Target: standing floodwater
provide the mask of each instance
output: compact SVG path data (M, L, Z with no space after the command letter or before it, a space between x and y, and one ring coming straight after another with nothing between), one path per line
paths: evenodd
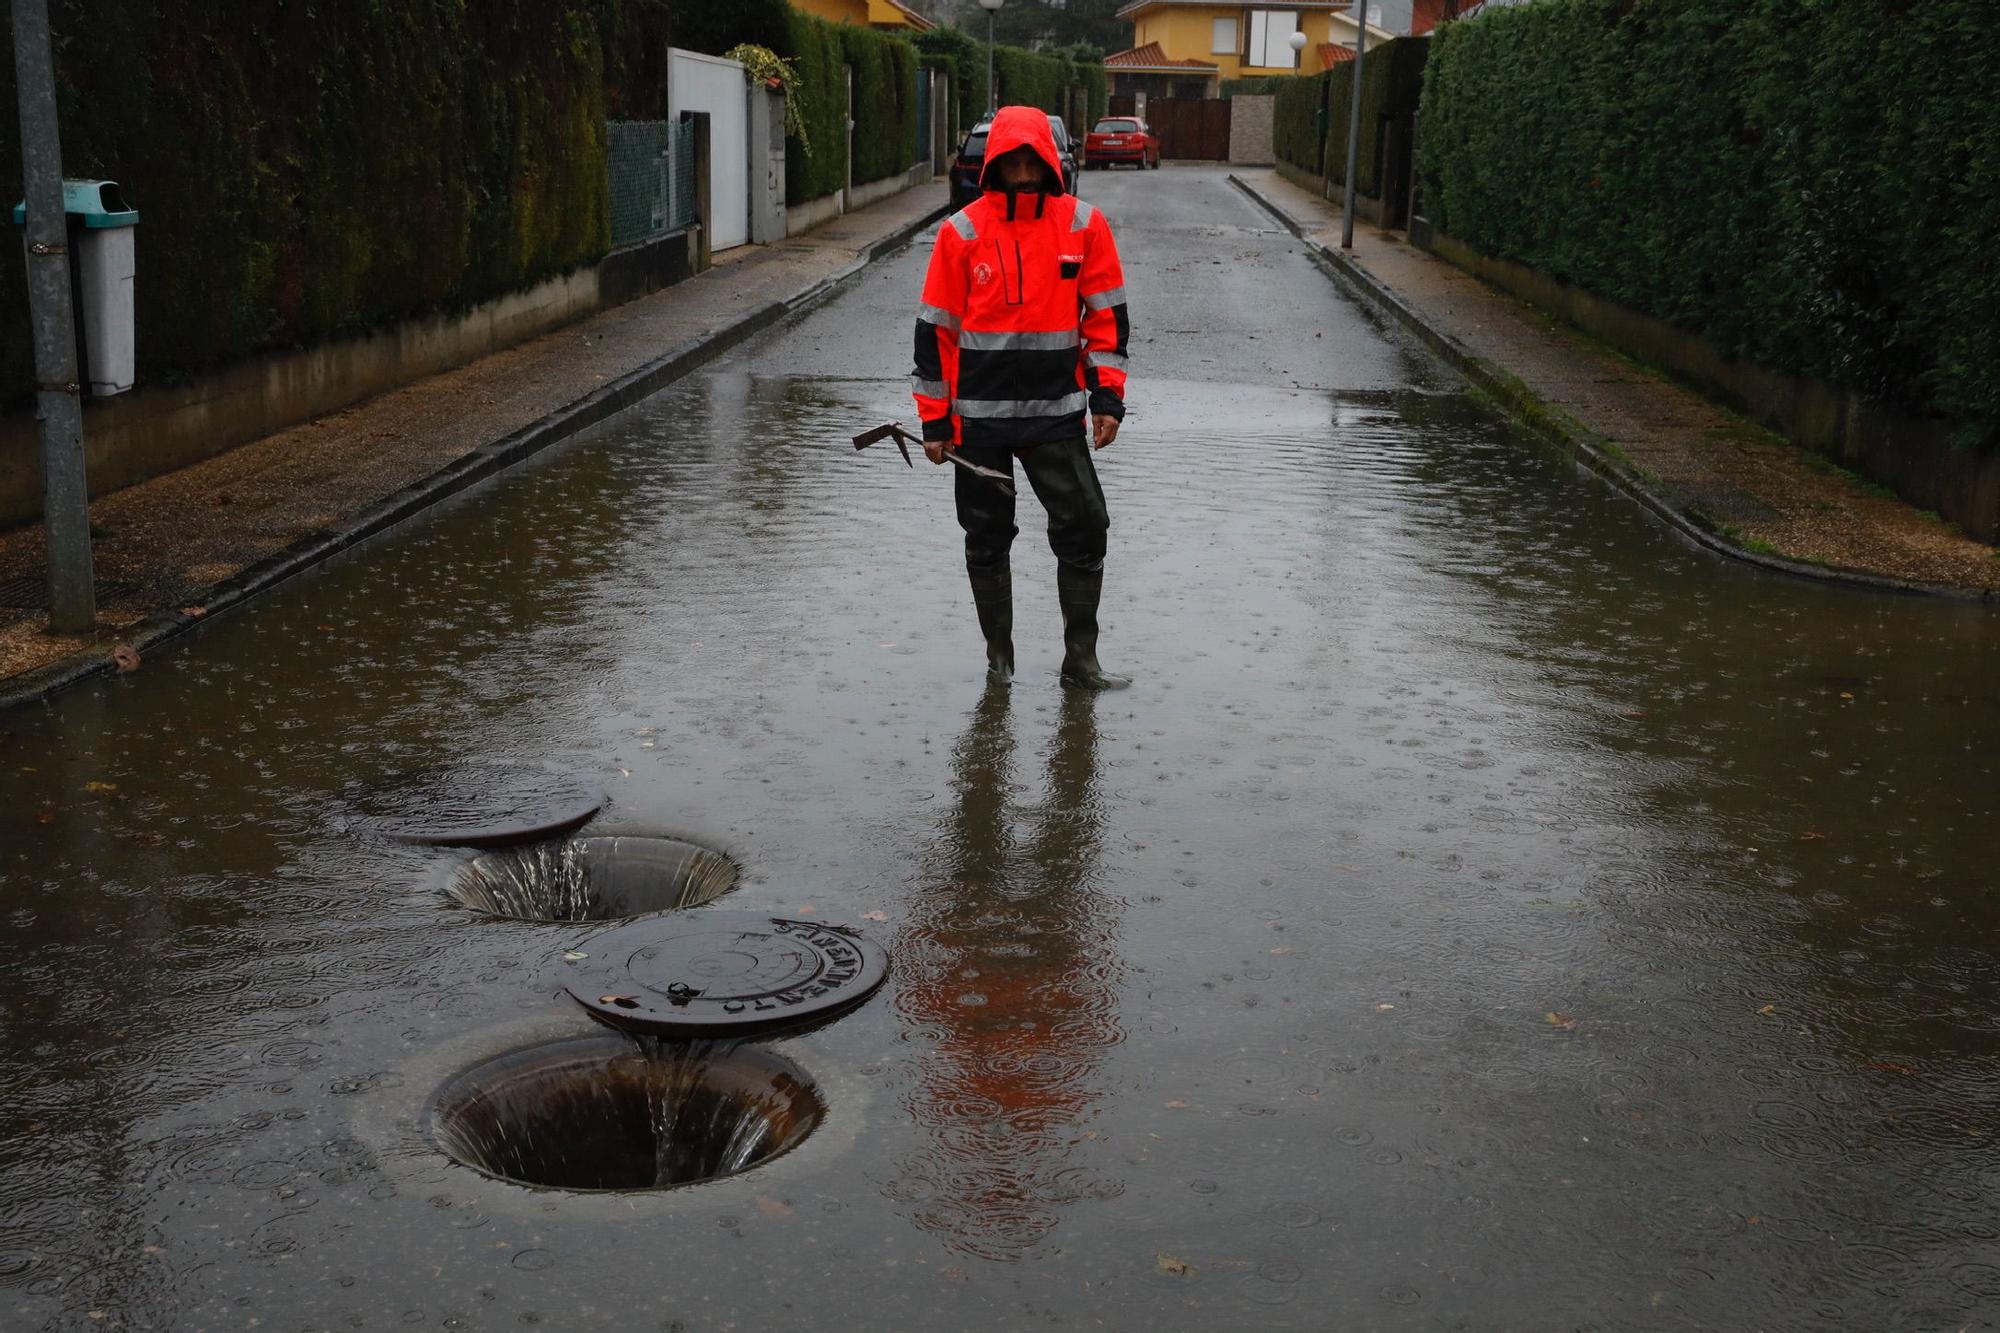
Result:
M0 1328L945 1329L1962 1328L2000 1310L2000 1021L1991 848L2000 804L2000 637L1990 610L1778 581L1687 550L1633 506L1510 429L1425 357L1358 311L1213 171L1087 175L1119 231L1133 314L1131 417L1099 462L1113 518L1102 649L1139 679L1115 698L1065 696L1052 562L1031 530L1015 544L1017 683L989 697L944 471L854 454L853 432L907 410L907 340L922 247L868 270L827 307L772 330L604 432L55 707L0 716L0 899L11 950L0 980ZM349 826L349 784L497 754L601 781L609 800L589 837L685 837L741 868L719 911L858 926L896 958L876 997L817 1030L739 1048L790 1063L824 1114L787 1152L695 1187L591 1193L510 1185L441 1152L427 1117L441 1088L488 1062L566 1041L612 1043L562 990L615 924L514 922L463 911L441 891L468 853L393 844Z

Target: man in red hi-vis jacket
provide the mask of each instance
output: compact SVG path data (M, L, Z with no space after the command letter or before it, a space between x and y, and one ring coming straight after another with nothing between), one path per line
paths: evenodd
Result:
M987 136L981 198L943 223L936 237L916 326L913 386L928 457L939 464L949 443L969 460L1010 474L1016 456L1048 515L1049 540L1058 562L1058 594L1064 622L1063 685L1088 689L1122 688L1130 681L1103 671L1095 655L1108 514L1090 453L1114 442L1122 419L1129 326L1121 265L1109 223L1091 204L1065 194L1056 146L1045 112L1012 105L997 112ZM989 679L1003 683L1013 675L1010 545L1017 533L1014 501L985 479L958 468L954 492L974 601L986 643Z

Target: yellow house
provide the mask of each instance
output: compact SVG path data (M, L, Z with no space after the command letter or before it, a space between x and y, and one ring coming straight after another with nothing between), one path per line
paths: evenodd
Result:
M899 0L788 0L793 8L832 22L845 22L908 35L929 30L936 25Z
M1113 78L1113 93L1128 95L1143 93L1155 97L1215 97L1222 79L1317 73L1350 56L1358 25L1348 0L1248 0L1244 3L1219 3L1215 0L1133 0L1117 12L1134 24L1133 49L1107 57L1105 63ZM1387 42L1394 34L1370 22L1369 43ZM1303 52L1293 51L1290 38L1300 32L1306 38Z

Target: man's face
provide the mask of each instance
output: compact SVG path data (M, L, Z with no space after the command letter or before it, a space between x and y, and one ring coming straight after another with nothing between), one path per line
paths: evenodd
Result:
M1046 165L1030 149L1017 148L1001 156L994 165L1003 188L1018 189L1036 186L1040 181Z

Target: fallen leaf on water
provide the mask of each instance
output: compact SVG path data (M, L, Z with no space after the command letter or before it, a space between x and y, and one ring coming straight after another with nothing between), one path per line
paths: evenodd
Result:
M888 918L886 913L881 911L872 911L863 914L864 919L874 922L885 922Z
M968 1281L968 1277L961 1266L954 1265L941 1270L941 1276L946 1280L958 1284L962 1284Z
M38 810L35 817L37 824L49 825L55 823L56 817L54 810L46 809Z
M797 913L802 916L809 916L816 913L816 905L808 903L796 909Z
M1166 1101L1165 1106L1168 1109L1186 1109L1188 1105L1186 1101L1178 1099Z
M758 1209L764 1216L772 1218L780 1218L792 1216L793 1211L792 1207L781 1201L764 1196L756 1196L755 1203Z
M206 608L202 606L187 606L180 608L181 614L194 619L204 618L208 613Z
M84 788L86 792L97 793L105 793L117 791L117 784L94 780L86 783Z
M1276 956L1285 956L1293 953L1293 949L1289 946L1279 946L1269 950L1270 954Z
M1840 697L1844 700L1853 700L1856 696L1850 692L1841 692Z
M571 950L565 952L563 956L564 961L575 962L583 959L589 956L585 953L580 951Z
M1378 1003L1375 1007L1375 1011L1379 1013L1393 1011L1395 1007L1394 1003Z
M1553 1026L1566 1031L1572 1031L1576 1028L1577 1022L1573 1017L1556 1011L1545 1012L1545 1021Z
M637 1007L637 1001L635 997L608 994L599 997L599 1004L610 1004L630 1008Z
M1184 1260L1165 1254L1159 1254L1156 1258L1156 1271L1165 1275L1180 1277L1189 1275L1194 1271L1193 1266Z
M1766 1004L1757 1010L1758 1014L1768 1016L1775 1014L1775 1004Z
M1824 840L1826 836L1824 833L1810 831L1799 834L1799 840L1804 841L1813 841Z
M121 673L127 673L137 670L142 660L141 655L128 644L119 644L112 650L111 658Z
M1899 1063L1887 1061L1871 1061L1869 1067L1880 1070L1905 1075L1914 1075L1916 1072L1914 1068Z

